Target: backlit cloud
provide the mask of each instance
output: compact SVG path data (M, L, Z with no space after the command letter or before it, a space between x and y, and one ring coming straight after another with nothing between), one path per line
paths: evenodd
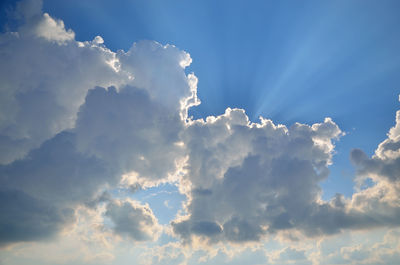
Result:
M36 13L23 14L23 22L18 32L7 32L1 35L1 70L2 100L6 103L1 105L3 117L0 121L1 149L2 164L0 168L0 176L2 203L1 244L37 240L55 235L65 226L74 223L75 207L92 202L106 189L116 187L125 173L136 173L138 177L153 180L166 179L175 173L177 160L181 158L182 147L179 143L179 133L184 125L181 115L193 94L192 77L185 74L184 69L190 62L190 56L172 46L164 46L150 41L134 44L128 52L114 53L104 46L100 36L89 42L74 41L73 31L65 29L64 24L37 10ZM121 224L121 218L131 215L115 215L116 204L110 204L110 215ZM28 10L33 2L21 3L20 10ZM138 219L144 211L134 211Z

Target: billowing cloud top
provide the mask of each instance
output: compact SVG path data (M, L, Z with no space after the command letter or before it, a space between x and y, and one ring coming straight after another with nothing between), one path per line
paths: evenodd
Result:
M113 234L136 241L150 240L158 237L162 230L150 207L127 198L118 198L113 191L122 185L149 187L164 182L174 182L187 197L183 211L171 224L173 234L181 239L183 243L193 243L194 239L211 243L224 242L248 242L259 241L271 234L290 232L310 237L338 233L344 229L360 229L376 227L398 226L400 221L400 110L397 114L396 125L390 131L387 139L380 144L373 157L369 158L360 150L353 150L351 158L357 168L360 182L370 178L374 184L357 192L350 199L338 194L330 201L322 201L319 183L328 177L336 140L344 134L330 118L310 126L298 123L288 127L263 118L257 123L250 122L244 110L229 108L220 116L196 120L187 117L188 108L201 103L197 98L197 78L192 74L185 74L185 68L191 64L190 55L174 46L145 41L136 43L127 51L114 52L107 48L99 36L92 41L80 42L75 40L74 32L66 28L63 22L41 12L40 4L34 1L19 4L20 25L15 32L6 32L0 36L0 206L0 245L6 245L17 242L35 241L54 236L76 222L78 207L94 208L101 204L105 205L104 217L111 221ZM297 250L287 249L282 255L299 255Z

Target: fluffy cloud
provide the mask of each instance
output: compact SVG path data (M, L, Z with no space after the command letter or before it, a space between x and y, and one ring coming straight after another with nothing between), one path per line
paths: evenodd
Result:
M71 209L62 209L55 207L47 202L38 199L18 190L2 190L0 192L0 209L1 207L0 234L1 238L0 243L0 247L6 244L23 241L31 241L38 240L52 236L63 227L63 225L72 221L73 217L73 213Z
M173 176L177 168L177 162L182 156L182 148L178 135L184 125L184 115L188 106L196 102L194 87L196 79L193 75L186 75L184 70L191 62L190 56L171 45L163 46L155 42L145 41L134 44L128 52L121 51L114 53L104 46L100 36L89 42L74 41L74 32L65 29L64 23L40 12L40 1L27 1L19 4L18 11L22 22L16 32L6 32L0 36L0 67L1 97L0 138L1 152L0 181L2 202L0 244L37 240L55 235L65 226L74 222L74 211L80 205L92 205L104 190L116 187L124 174L129 173L154 182ZM110 217L116 221L116 227L121 227L122 219L127 218L126 222L133 221L130 214L135 213L139 223L148 218L147 208L133 208L124 215L118 213L116 204L110 202ZM147 238L153 235L142 231ZM129 206L123 206L123 210L129 210Z
M400 111L397 111L396 118L396 125L392 128L390 130L388 134L388 138L383 141L378 147L374 156L370 159L362 150L354 149L351 154L351 159L358 168L358 175L361 177L373 178L371 179L377 182L380 181L386 181L394 184L400 182Z
M173 223L174 231L186 240L190 240L192 234L211 239L212 241L225 240L236 242L241 241L259 241L263 235L281 230L296 228L305 230L310 233L329 233L328 227L310 225L310 221L322 205L318 201L321 190L318 183L329 175L327 167L331 162L333 147L332 140L340 136L341 132L337 125L328 118L322 123L309 126L298 123L289 128L282 125L275 125L271 120L261 119L261 123L250 123L243 110L228 108L224 115L217 117L209 117L206 121L198 120L192 123L183 135L189 151L189 159L187 165L187 173L183 182L188 181L190 201L187 206L188 215Z
M126 236L136 241L141 241L153 239L157 239L157 235L161 231L161 227L158 224L157 220L148 205L142 205L130 200L123 201L119 200L115 200L110 202L107 206L107 210L105 215L110 218L114 225L113 229L117 234L122 236Z
M399 175L400 139L399 133L400 121L400 110L397 114L396 125L389 131L387 139L380 144L373 157L369 158L360 150L352 150L351 158L358 168L358 180L372 179L374 185L357 191L350 199L338 194L329 202L321 200L319 182L329 175L328 169L334 149L333 140L339 137L342 133L335 123L328 118L322 123L311 125L295 124L289 128L282 125L275 126L272 121L261 119L261 123L250 123L243 110L234 110L228 109L225 114L217 117L208 117L206 121L200 120L194 121L184 133L184 141L188 148L189 158L187 165L187 173L184 177L182 190L186 191L190 199L186 206L187 214L180 217L172 223L175 233L188 243L196 236L212 242L223 241L239 242L248 241L259 241L264 235L284 231L298 231L307 236L313 236L338 233L344 229L361 229L379 227L391 227L400 225Z
M1 243L9 243L17 241L29 241L51 236L58 232L62 226L72 222L74 213L73 206L80 202L88 200L92 197L98 188L105 184L104 180L111 180L110 172L100 160L83 156L75 150L75 134L64 132L47 141L38 149L31 151L26 159L16 161L8 165L0 167L0 178L3 209L0 215L5 229L1 232ZM4 237L11 231L26 231L18 237L11 237Z
M19 27L17 32L6 32L0 36L1 49L0 56L0 84L2 88L0 92L0 146L3 151L0 155L0 163L8 163L27 154L33 148L39 147L41 143L66 129L74 127L77 112L80 106L84 101L87 91L97 85L103 86L116 85L125 79L109 64L116 55L96 41L80 43L75 41L73 31L64 29L64 24L60 21L56 21L47 14L43 14L34 8L38 13L28 9L31 5L27 2L20 6L23 11L32 13L23 14L24 23Z
M112 86L119 87L128 84L147 91L153 100L168 106L169 110L181 108L181 100L189 99L192 93L189 81L193 83L194 76L187 77L183 69L191 63L190 56L171 45L163 46L154 42L141 42L133 45L128 52L120 51L116 53L111 51L103 45L103 40L99 36L89 42L79 42L74 40L73 30L66 30L63 22L55 19L49 15L40 11L40 1L26 1L19 4L18 14L22 22L16 32L7 32L0 35L0 84L2 88L0 92L0 148L5 151L0 153L0 163L9 163L27 154L31 149L39 147L41 143L66 129L74 128L78 110L84 102L87 92L96 86L107 87Z
M108 90L99 87L90 91L83 106L80 110L75 131L77 135L77 147L82 153L99 158L118 168L121 173L134 171L141 176L150 179L160 179L168 177L168 173L174 172L176 166L174 161L182 155L182 148L179 144L179 133L183 127L183 123L179 115L179 111L172 112L165 107L152 100L149 94L146 90L131 86L121 87L118 92L112 86Z
M397 113L397 122L371 159L360 150L354 150L350 157L357 167L359 180L372 179L373 185L347 198L339 194L329 202L321 200L319 183L327 177L334 152L334 141L344 134L330 118L310 126L297 123L289 127L274 124L271 120L262 118L258 124L250 122L244 110L228 108L223 115L195 121L187 117L188 108L200 103L196 96L197 80L193 74L186 75L185 69L191 62L190 55L172 46L147 41L135 43L128 51L114 52L108 49L100 36L89 42L76 42L72 30L66 29L63 22L41 12L40 1L27 1L19 5L17 13L21 22L15 32L0 34L0 195L1 199L0 228L0 244L38 240L53 236L76 220L76 209L83 205L94 208L99 203L107 204L105 214L113 224L113 233L139 241L156 238L160 230L157 220L149 207L126 199L103 196L105 190L112 190L124 181L136 187L143 182L153 186L162 181L179 181L179 189L189 197L183 213L172 222L172 230L186 242L201 238L211 243L259 241L269 234L294 232L309 236L314 236L338 233L344 229L360 229L374 227L398 226L400 218L399 184L400 160L400 112ZM285 249L275 260L297 258L307 263L303 252L293 249ZM122 176L134 176L128 180Z
M357 168L357 179L360 186L364 185L365 181L370 180L373 184L357 193L352 196L351 203L352 207L359 210L369 217L367 222L366 217L362 220L368 223L375 224L396 226L400 224L400 133L400 111L397 111L396 118L396 123L394 127L390 129L387 139L380 143L371 159L360 149L354 149L351 153L350 158Z

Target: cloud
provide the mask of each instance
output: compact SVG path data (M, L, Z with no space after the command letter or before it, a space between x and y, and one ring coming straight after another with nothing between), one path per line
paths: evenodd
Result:
M363 233L352 233L345 235L338 235L335 240L325 239L319 243L318 250L311 255L315 264L325 264L329 265L340 264L352 264L350 265L366 264L370 265L377 264L397 264L398 262L400 248L399 239L399 231L395 230L387 229L388 230L370 231Z
M148 248L140 257L140 260L145 264L150 264L154 265L163 264L186 264L190 265L199 264L208 264L213 265L228 264L233 265L246 264L259 265L264 264L269 264L265 251L262 247L256 247L252 248L243 246L242 248L232 247L227 245L218 247L209 245L196 248L186 248L177 242L169 242L169 243Z
M14 32L6 32L0 35L0 84L2 88L0 92L0 143L1 149L6 151L0 153L0 163L5 164L24 157L31 150L40 146L40 144L66 129L73 128L79 108L83 103L88 90L97 85L101 86L118 85L125 78L109 66L116 54L96 42L78 42L73 39L74 35L71 30L65 30L63 23L55 20L47 14L37 13L41 9L35 8L30 10L31 4L38 4L34 1L20 2L20 9L26 12L34 12L23 16L22 25Z
M66 229L63 229L61 241L54 238L51 240L45 240L15 245L11 247L0 249L2 264L46 264L50 265L55 264L67 264L71 265L84 264L111 264L115 258L118 244L123 242L108 229L103 225L105 205L101 205L95 209L91 209L83 207L78 207L75 214L78 221ZM135 245L136 249L139 246Z
M134 171L142 177L150 179L160 179L168 177L168 173L173 173L176 167L175 160L182 156L182 147L178 145L179 139L179 133L184 126L178 111L172 112L165 107L152 100L149 94L146 90L131 86L121 87L118 93L114 87L107 89L98 87L89 92L84 105L80 110L76 126L77 142L77 148L82 152L90 156L94 156L106 161L119 169L121 174Z
M189 200L186 206L186 214L172 222L174 232L186 242L190 242L195 236L211 242L225 241L236 242L259 241L267 235L285 231L298 231L309 237L335 234L347 229L355 230L380 227L394 227L400 225L399 184L400 138L399 134L400 118L400 110L397 114L396 126L391 129L386 140L379 145L374 156L370 159L360 150L353 150L350 157L358 169L358 180L362 181L369 178L373 181L373 185L354 193L350 199L338 194L329 201L324 201L320 198L321 192L319 182L328 176L334 148L333 141L343 134L335 123L327 117L324 122L310 126L297 123L288 128L282 125L275 125L272 121L261 118L261 123L250 123L243 110L235 109L228 109L223 115L195 121L185 130L183 138L188 151L187 173L183 178L181 189L187 192Z
M0 192L0 206L1 210L0 219L0 247L12 243L23 241L28 241L44 239L55 235L66 223L70 223L73 219L73 210L68 208L60 209L55 207L46 202L30 196L22 191L14 190L6 190L2 189Z
M192 75L186 75L183 69L191 63L190 55L171 45L163 46L155 42L145 41L134 44L128 52L120 51L116 53L105 47L101 37L97 36L93 41L80 42L75 40L73 31L65 28L64 23L41 11L40 1L24 1L19 4L18 12L20 19L20 25L15 32L6 32L0 35L0 84L2 88L0 92L0 148L5 151L0 153L0 163L5 164L24 157L29 151L40 146L44 142L64 130L74 128L78 112L89 90L97 86L104 87L114 86L118 89L128 84L147 91L152 101L164 106L171 112L177 110L186 110L185 104L192 104L195 98L192 94L196 78Z
M354 149L351 153L351 160L358 168L358 175L361 177L371 178L375 181L386 181L392 183L398 183L400 179L400 111L397 111L396 118L396 123L394 127L390 129L387 139L380 143L374 155L371 159L367 157L365 153L359 149Z
M38 148L31 151L25 158L0 167L0 182L6 195L13 191L44 203L41 207L63 212L68 210L69 218L50 218L32 210L27 212L22 204L13 204L12 200L5 200L3 204L9 204L1 214L5 220L3 226L13 229L4 232L28 230L36 231L36 219L29 218L30 214L40 217L49 222L53 222L47 229L43 229L42 234L36 233L34 237L26 233L14 238L2 237L5 243L16 241L26 241L38 239L55 234L62 226L73 221L74 208L82 203L88 205L99 197L104 189L116 187L120 181L123 174L135 170L139 177L154 180L166 178L176 170L175 160L179 157L182 148L176 144L178 130L183 125L178 112L172 115L162 107L154 103L150 98L147 91L133 87L122 87L118 93L115 88L111 87L107 90L100 87L90 90L83 105L78 114L76 127L69 131L63 131L45 142ZM115 217L116 206L110 209L110 215L121 221L123 216ZM18 218L21 213L26 221L21 224L12 220ZM131 236L137 240L141 237ZM128 206L121 208L126 210Z
M107 209L105 213L105 216L109 217L114 224L113 229L115 233L121 236L126 236L136 241L141 241L158 239L157 238L161 230L161 228L156 219L152 211L146 203L146 205L142 205L136 202L129 200L122 201L120 200L114 200L107 205Z
M349 157L357 169L357 183L362 187L367 180L370 180L373 184L361 190L353 195L351 201L351 207L365 214L364 218L359 219L360 223L364 222L368 225L375 226L379 225L398 226L400 222L400 140L400 111L396 112L396 123L394 127L390 129L387 139L380 143L373 156L370 159L361 149L353 149Z
M18 160L8 165L0 167L0 177L3 209L0 214L3 221L2 227L8 227L1 236L1 243L10 243L16 241L27 241L36 240L54 235L65 225L72 223L74 219L74 207L79 204L91 200L106 183L112 184L117 182L115 172L106 167L103 162L98 159L84 156L75 149L75 137L73 133L64 132L45 142L39 149L31 151L27 158L23 160ZM26 231L17 236L20 232L14 234L9 231ZM9 232L10 236L3 236ZM29 231L34 232L33 236Z
M188 148L189 158L183 183L188 182L190 187L189 195L190 200L187 206L188 215L172 223L174 231L184 239L190 241L191 235L200 235L213 241L226 240L234 242L251 241L258 241L266 234L288 229L300 229L318 233L327 233L329 228L321 225L313 227L308 224L322 206L318 202L321 191L318 183L327 177L329 172L327 167L331 162L333 147L332 140L338 138L342 133L336 124L328 118L322 123L310 126L296 123L290 128L280 125L275 125L271 120L261 119L261 123L251 123L242 109L228 109L223 115L216 117L209 117L206 121L198 120L189 126L184 134L184 141Z
M287 247L283 249L272 255L271 254L270 260L271 264L283 264L281 265L288 264L310 265L314 264L307 258L304 250L299 250L289 247Z
M223 115L196 120L187 117L188 108L201 102L197 98L197 78L192 74L185 74L185 68L191 64L190 55L174 46L145 41L136 43L127 51L114 52L108 49L99 35L93 41L79 42L75 40L73 31L66 28L63 22L41 12L40 2L28 1L18 5L20 24L15 32L0 34L0 162L0 193L1 199L0 244L39 240L57 235L62 229L76 222L76 210L80 207L96 208L96 204L107 203L105 215L112 221L115 234L138 241L154 239L161 232L158 223L149 206L121 198L115 199L103 192L128 184L133 189L170 181L178 182L179 188L188 198L183 212L171 224L173 230L185 243L204 240L208 243L226 242L237 243L260 241L267 236L285 232L292 232L312 237L338 233L345 229L362 229L376 227L398 226L400 218L399 204L400 112L397 113L396 123L371 159L360 150L352 150L351 159L357 167L357 177L360 183L370 178L374 185L357 191L350 199L338 194L329 201L322 201L319 183L328 177L336 141L344 134L329 117L322 122L311 125L296 123L289 127L274 124L271 120L263 118L257 123L251 123L244 110L228 108ZM303 252L287 248L280 256L288 258L305 256Z
M112 52L103 45L103 40L99 36L89 42L75 42L73 31L65 29L63 22L40 12L40 2L28 1L19 4L18 10L21 23L16 32L6 32L0 36L0 83L2 87L0 110L0 181L3 210L0 214L2 219L1 244L44 239L56 235L66 226L75 222L75 210L82 205L94 207L93 202L104 202L98 199L105 190L117 187L123 175L132 173L137 178L155 182L170 178L178 168L177 161L182 158L182 146L178 137L184 125L184 115L188 105L195 102L194 86L196 78L192 75L186 75L184 70L191 62L190 56L171 45L163 46L155 42L145 41L134 44L128 52ZM147 219L145 208L131 208L124 206L128 218L130 213L144 214L142 221ZM118 221L122 220L123 214L111 214ZM114 205L109 212L114 213L118 206Z

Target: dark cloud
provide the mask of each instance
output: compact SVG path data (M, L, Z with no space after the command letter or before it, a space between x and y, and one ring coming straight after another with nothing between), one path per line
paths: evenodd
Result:
M114 225L113 229L115 233L122 236L126 236L136 241L142 241L147 240L154 239L160 231L160 226L159 226L155 217L148 205L141 205L132 201L122 201L114 200L107 205L107 209L105 215L110 218Z
M116 171L111 168L107 163L94 157L85 156L85 155L76 150L76 134L69 132L64 132L57 135L53 138L47 141L38 149L33 150L24 160L19 160L0 168L2 185L3 187L20 189L34 197L58 204L67 204L73 202L81 202L91 199L94 193L108 180L111 184L116 182Z
M39 149L32 150L24 160L18 160L8 165L0 167L0 182L3 190L1 204L2 222L0 226L8 231L7 236L3 237L5 243L24 241L39 240L55 234L65 225L74 221L74 205L91 200L105 183L115 184L117 180L115 173L107 167L105 162L95 158L84 156L75 149L75 137L73 133L64 132L45 142Z
M56 235L59 230L65 225L71 223L73 220L73 209L67 208L57 208L43 200L39 200L19 190L10 190L2 188L0 192L0 246L6 245L12 243L27 241L34 241L42 239L46 239Z
M387 179L392 182L398 182L400 179L400 157L390 157L392 158L376 156L370 159L362 150L358 149L354 149L351 153L350 157L352 161L358 169L358 174L362 176L367 176L371 174L376 174ZM387 152L400 153L400 143L383 143L380 147L379 151L386 150L383 152Z

